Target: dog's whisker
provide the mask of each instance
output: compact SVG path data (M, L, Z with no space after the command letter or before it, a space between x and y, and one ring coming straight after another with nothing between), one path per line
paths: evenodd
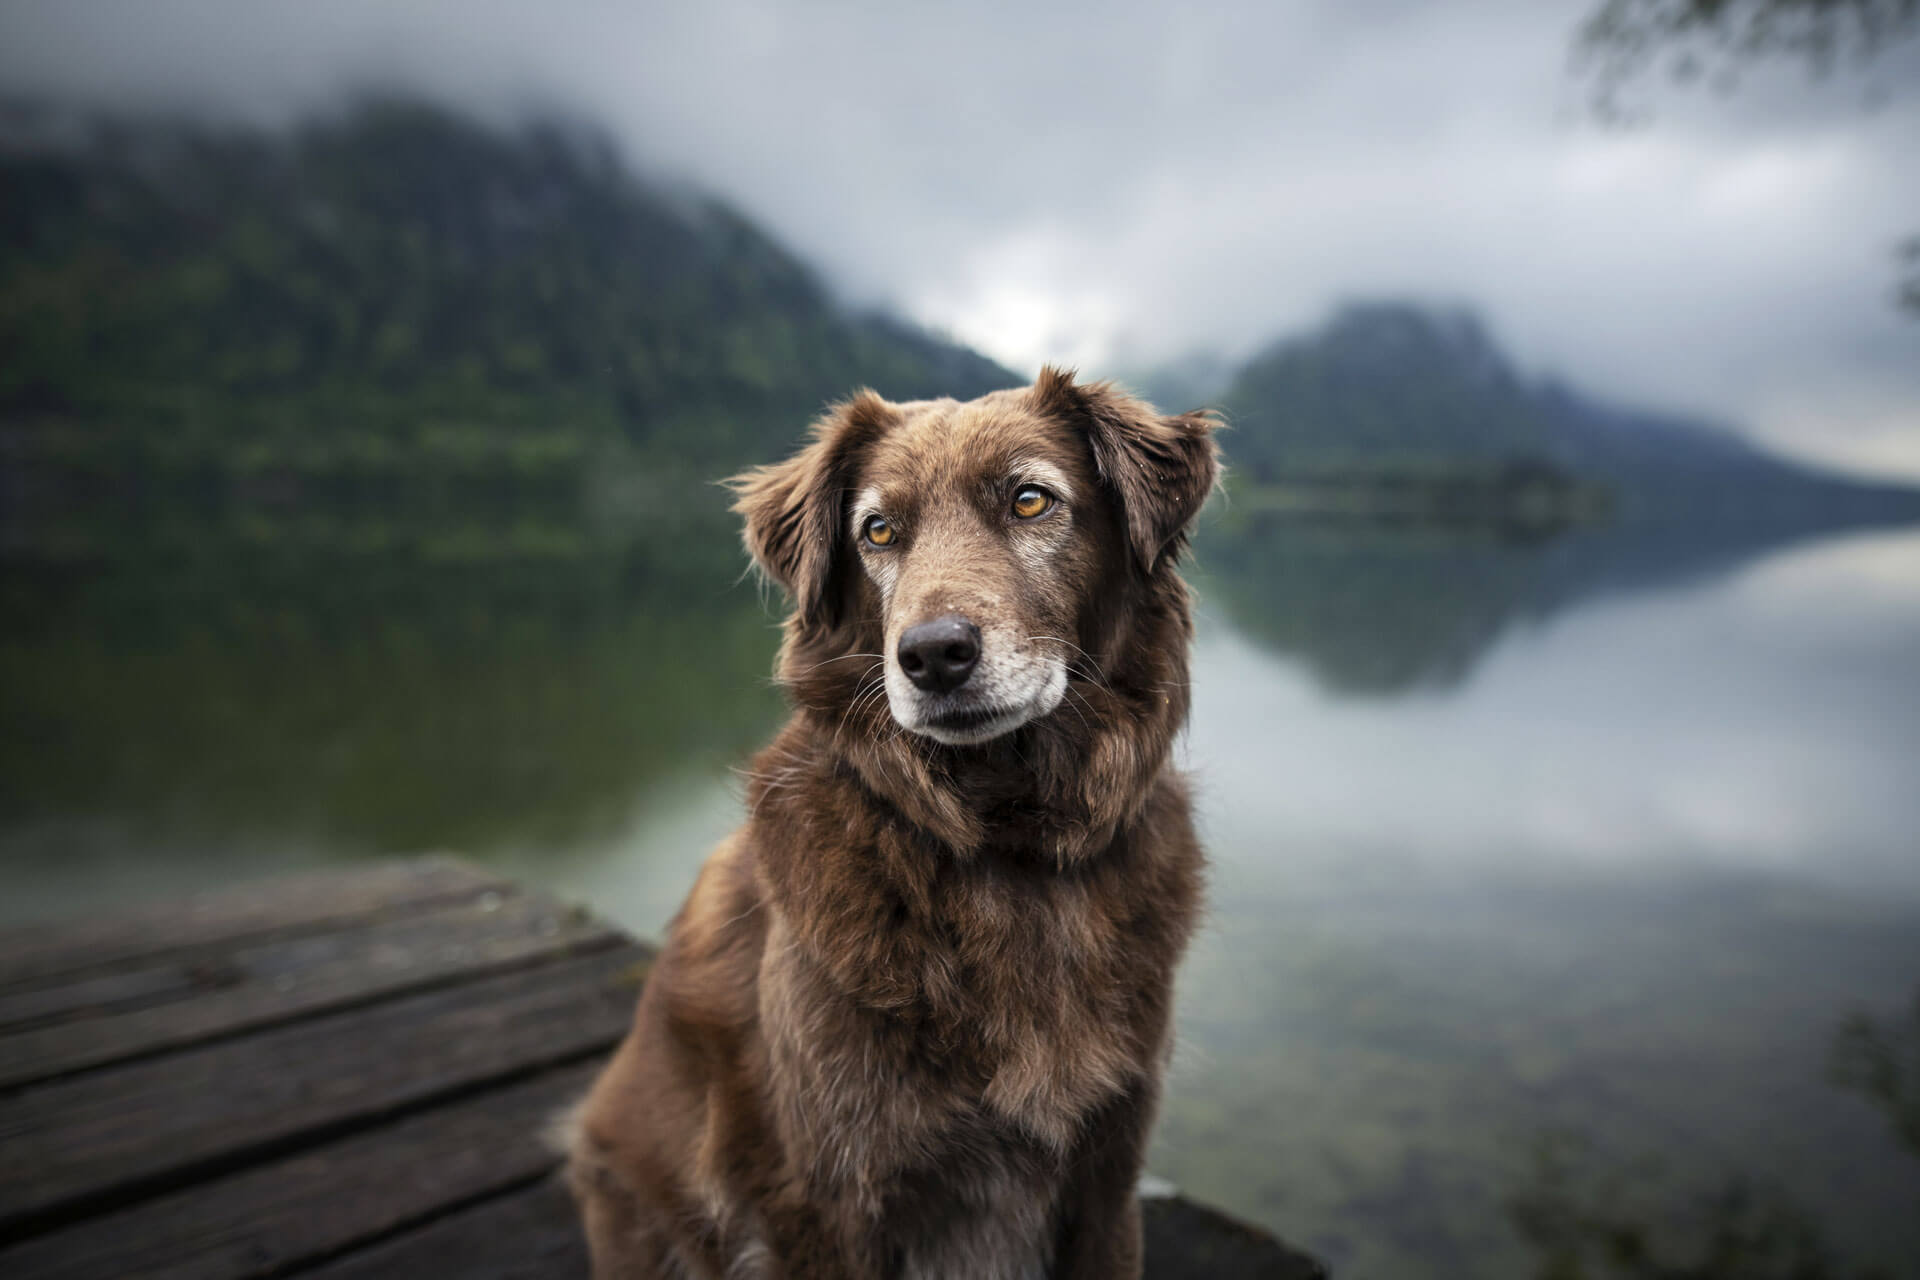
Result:
M1094 732L1089 716L1096 721L1100 715L1083 694L1069 686L1064 690L1065 696L1062 705L1073 711L1088 732Z
M884 664L885 655L877 653L861 652L853 652L817 662L794 674L803 675L809 674L827 665L857 658L872 658Z
M865 674L856 688L855 696L851 699L842 714L836 732L843 732L850 718L877 695L885 696L884 673L876 676L875 672L879 670L879 663L876 667Z
M1048 641L1064 646L1072 652L1066 665L1070 673L1078 671L1084 678L1103 687L1111 687L1093 656L1076 643L1063 637L1042 634L1027 636L1028 641ZM1080 664L1085 664L1083 671Z
M887 689L882 685L869 691L847 706L847 714L841 717L841 731L847 730L849 720L853 720L857 728L861 720L866 720L887 698Z
M865 682L859 687L851 704L852 707L858 707L865 703L874 701L886 697L886 684L883 676L876 676Z
M1065 696L1061 705L1074 712L1081 722L1082 726L1091 733L1092 727L1086 716L1080 708L1085 705L1087 711L1092 711L1091 705L1087 704L1084 696L1077 693L1069 685L1063 692ZM1075 700L1081 705L1076 707Z
M877 710L884 699L884 692L877 692L865 698L861 703L850 708L850 714L856 716L855 729L871 718L871 713Z

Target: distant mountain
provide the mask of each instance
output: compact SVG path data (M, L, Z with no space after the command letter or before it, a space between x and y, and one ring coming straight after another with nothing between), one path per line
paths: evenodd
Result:
M143 474L253 472L340 477L478 472L568 476L611 450L710 472L787 450L822 403L864 383L892 396L973 395L1020 380L987 359L895 319L845 308L811 269L722 202L636 178L600 134L554 123L497 129L417 101L380 101L280 132L175 123L80 120L14 107L0 125L0 440L12 456L87 470L135 465Z
M1912 491L1860 483L1802 466L1757 449L1726 428L1677 416L1616 407L1553 381L1532 381L1519 374L1472 314L1394 303L1346 307L1316 333L1275 343L1242 367L1221 399L1236 428L1227 447L1243 477L1261 483L1383 470L1417 474L1517 464L1539 465L1611 487L1625 513L1647 516L1764 508L1841 499L1895 504L1915 513Z
M1179 358L1141 369L1123 372L1118 380L1166 412L1181 412L1216 405L1238 370L1229 358L1207 351L1196 351Z
M1221 399L1237 428L1231 444L1237 465L1264 479L1367 461L1375 464L1418 463L1439 458L1493 462L1521 456L1551 462L1558 452L1551 421L1472 315L1388 304L1350 307L1336 314L1320 331L1275 343L1242 366Z
M1390 304L1348 308L1314 334L1276 344L1241 368L1223 399L1235 428L1224 441L1242 493L1209 511L1196 542L1205 592L1256 643L1300 659L1327 688L1347 695L1382 696L1457 685L1508 631L1606 596L1685 586L1810 537L1920 521L1920 492L1834 476L1767 454L1724 428L1672 415L1612 407L1556 382L1523 379L1471 315ZM1561 477L1543 512L1515 499L1525 489L1479 478ZM1294 490L1334 500L1262 501Z

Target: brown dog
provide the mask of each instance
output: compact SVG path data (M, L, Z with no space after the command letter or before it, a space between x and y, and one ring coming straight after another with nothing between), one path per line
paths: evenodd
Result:
M778 667L796 710L753 767L747 823L708 859L643 990L633 1030L581 1108L569 1170L599 1277L1004 1278L1138 1276L1142 1247L1135 1187L1168 1053L1172 980L1197 910L1203 862L1169 748L1188 711L1189 600L1173 564L1217 474L1208 417L1166 416L1104 384L1084 386L1049 368L1033 386L972 400L889 403L867 391L827 414L800 455L736 480L751 555L794 599Z

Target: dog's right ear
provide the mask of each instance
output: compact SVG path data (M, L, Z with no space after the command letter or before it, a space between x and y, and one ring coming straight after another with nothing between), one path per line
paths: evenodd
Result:
M725 482L737 494L732 509L744 517L743 541L758 569L784 589L794 603L796 617L804 627L832 627L840 597L833 581L857 460L861 452L891 426L896 415L893 406L871 390L862 390L849 400L832 406L812 427L813 442L787 461L746 471Z
M1033 402L1043 412L1077 422L1085 433L1099 476L1119 500L1135 563L1148 575L1177 558L1185 544L1189 528L1219 480L1220 464L1212 434L1219 420L1206 411L1167 416L1110 383L1077 384L1071 372L1046 365L1032 387Z

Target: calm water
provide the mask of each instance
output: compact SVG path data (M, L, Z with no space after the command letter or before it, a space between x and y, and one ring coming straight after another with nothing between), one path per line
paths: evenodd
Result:
M1920 1151L1901 1147L1895 1124L1920 1124L1920 535L1886 531L1794 540L1749 529L1603 531L1521 546L1471 534L1277 525L1219 528L1204 542L1193 726L1185 743L1214 865L1211 919L1186 968L1177 1065L1152 1162L1160 1173L1313 1249L1348 1277L1532 1276L1583 1252L1596 1231L1639 1232L1671 1267L1718 1256L1706 1273L1821 1277L1920 1257ZM0 797L0 924L326 861L450 847L580 898L645 933L664 925L707 847L739 814L729 765L777 722L770 619L725 571L672 563L659 546L527 518L462 531L200 528L108 556L86 539L8 570ZM1906 1056L1905 1094L1850 1086L1876 1051Z

